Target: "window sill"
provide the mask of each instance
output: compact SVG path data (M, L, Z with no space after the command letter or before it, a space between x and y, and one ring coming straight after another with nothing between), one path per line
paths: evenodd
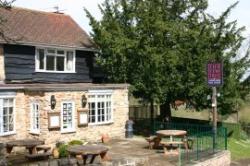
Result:
M33 135L40 135L40 131L30 131L29 133Z
M115 122L111 121L109 122L95 123L88 123L89 126L98 126L107 125L111 125Z
M60 73L64 74L77 73L74 71L43 71L37 70L34 72L39 73Z
M6 136L15 135L17 133L15 132L7 132L9 133L4 133L0 134L0 136Z
M76 130L69 130L65 131L61 131L61 134L65 134L76 133Z

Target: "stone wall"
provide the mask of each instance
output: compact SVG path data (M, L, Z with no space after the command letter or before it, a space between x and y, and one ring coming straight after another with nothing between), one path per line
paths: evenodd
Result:
M3 46L4 45L0 45L0 82L4 81L5 79L5 74L4 61Z
M225 151L219 152L213 155L214 156L209 156L209 158L197 161L197 163L195 164L190 164L193 166L217 166L215 165L220 166L230 166L231 160L231 155L230 151L226 150Z
M128 91L125 87L124 89L114 89L112 94L113 108L113 123L102 125L91 125L80 127L78 127L77 114L77 109L81 108L81 98L84 93L87 97L86 91L81 91L45 92L17 92L15 100L16 109L15 110L15 120L16 134L2 137L0 137L0 141L5 142L12 139L34 138L38 138L44 140L46 144L54 144L58 141L65 141L67 142L74 139L83 139L89 141L96 141L101 139L102 134L108 133L111 138L117 137L121 138L125 136L125 123L128 118ZM61 103L64 101L74 101L75 105L74 113L75 127L76 131L71 133L61 133L61 129L55 130L48 130L48 112L57 112L61 112ZM40 119L40 134L34 134L30 133L30 121L31 103L35 102L39 103ZM50 105L50 99L51 95L55 95L56 101L56 105L54 110L52 111Z

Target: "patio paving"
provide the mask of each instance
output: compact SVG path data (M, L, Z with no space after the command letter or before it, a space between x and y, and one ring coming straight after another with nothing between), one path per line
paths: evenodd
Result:
M94 163L88 165L93 165L98 166L96 165L111 166L149 166L173 166L178 164L178 156L165 156L162 149L154 150L156 149L148 149L148 144L144 138L140 137L134 137L136 138L124 139L115 139L110 141L109 143L105 144L109 149L108 154L111 158L111 161L105 162L100 162L100 157L97 157ZM33 162L29 162L25 159L23 154L18 154L9 156L7 159L11 165L32 166L59 166L76 165L76 162L80 163L83 161L77 161L73 159L69 164L69 159L52 159Z

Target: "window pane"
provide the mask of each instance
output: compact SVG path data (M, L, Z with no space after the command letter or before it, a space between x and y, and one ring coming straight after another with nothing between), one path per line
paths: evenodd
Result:
M13 107L9 107L9 115L12 115L13 113Z
M39 49L38 51L39 59L39 69L44 69L44 50L43 49Z
M14 130L14 126L12 122L10 125L9 123L9 131L13 131Z
M58 56L57 58L56 56L57 62L57 66L56 70L59 71L64 71L64 57Z
M8 106L9 107L13 107L13 99L8 99L8 103L9 101Z
M32 119L31 122L32 120L31 124L31 128L34 130L39 130L39 107L37 103L33 103L32 106L32 117L31 117Z
M9 99L4 99L3 102L3 107L8 107L9 105Z
M11 99L5 98L7 99L1 99L3 102L2 110L0 110L1 111L3 112L0 115L1 121L0 128L0 132L4 133L6 132L10 132L14 130L13 121L14 123L13 117L14 119L13 106L13 99L9 98Z
M104 95L98 95L98 98L104 98Z
M51 49L49 49L48 48L47 53L51 54L55 54L55 50Z
M55 68L54 64L55 66L55 57L53 56L47 56L46 61L46 70L52 70L52 72Z
M66 57L67 62L66 60L67 68L66 66L67 71L73 71L73 52L71 51L67 51L67 59Z
M112 119L111 116L111 95L109 94L100 94L96 93L98 94L92 94L88 96L89 106L89 116L92 116L90 117L89 118L89 122L92 123L103 123L108 122Z
M8 109L9 108L5 107L3 109L3 116L7 116L8 114Z
M59 50L58 49L57 54L62 54L60 55L64 54L64 51L63 50Z
M62 112L63 116L63 129L72 129L73 127L73 123L72 118L73 120L72 112L73 110L72 103L63 103L63 114Z

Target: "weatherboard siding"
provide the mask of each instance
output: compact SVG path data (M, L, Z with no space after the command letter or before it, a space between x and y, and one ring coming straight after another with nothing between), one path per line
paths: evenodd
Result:
M35 47L31 46L9 45L4 45L4 51L5 73L5 81L10 83L11 82L28 82L51 83L62 83L85 82L92 82L91 74L93 66L93 53L84 51L76 51L76 73L55 73L39 72L35 72Z

